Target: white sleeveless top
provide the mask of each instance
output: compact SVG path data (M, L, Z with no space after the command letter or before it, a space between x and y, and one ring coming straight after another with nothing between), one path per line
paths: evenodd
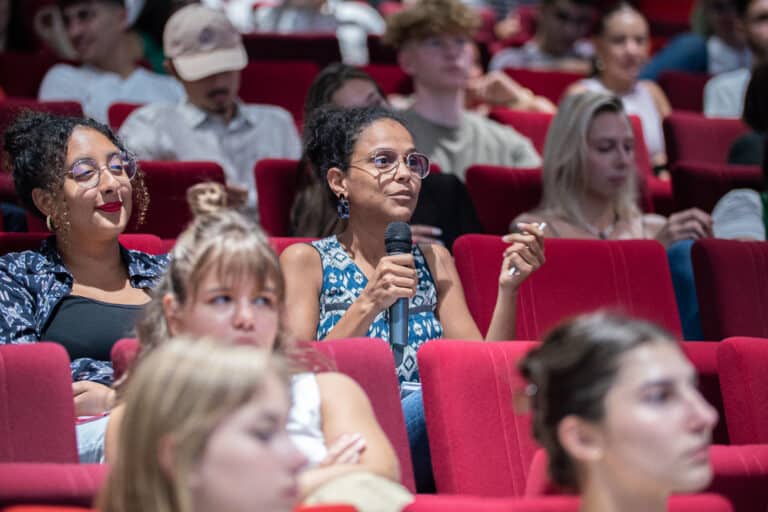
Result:
M308 459L309 467L313 467L325 458L327 451L322 426L321 406L319 386L316 377L313 373L302 373L294 376L291 384L292 406L289 413L287 431L299 451Z
M662 119L650 91L646 85L640 82L636 83L630 92L623 95L619 95L609 90L597 78L589 78L579 81L585 88L591 91L615 94L622 100L625 109L628 114L638 116L641 121L645 143L651 158L656 154L665 152L665 143L663 134Z

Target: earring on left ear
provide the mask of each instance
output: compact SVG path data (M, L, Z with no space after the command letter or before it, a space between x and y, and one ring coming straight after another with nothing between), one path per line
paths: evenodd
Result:
M350 206L349 202L345 196L341 195L338 197L337 208L337 214L340 219L348 219L350 215Z
M51 232L54 232L54 228L52 220L52 217L49 215L47 215L45 221L46 228Z

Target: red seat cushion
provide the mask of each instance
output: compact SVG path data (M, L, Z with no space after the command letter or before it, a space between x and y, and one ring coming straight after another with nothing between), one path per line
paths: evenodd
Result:
M75 437L75 414L68 354L62 345L52 343L34 343L28 344L0 345L0 435L0 462L25 462L78 463L78 458Z
M725 409L725 417L732 442L736 444L768 444L768 361L768 339L758 338L735 337L727 339L720 343L717 357Z
M692 249L692 259L703 334L706 340L719 340L732 336L749 336L768 337L768 246L768 242L745 242L728 240L704 239L696 242Z
M3 509L34 512L38 510L54 512L50 506L55 505L65 505L90 506L106 479L110 467L102 464L80 464L76 462L69 464L35 463L0 463L0 507L15 504L36 504L36 508L19 506ZM59 509L63 512L73 511L76 509ZM43 510L42 504L50 505Z
M522 284L518 294L516 339L537 339L565 317L600 308L617 308L628 314L657 322L677 337L681 337L681 327L665 250L661 244L652 240L601 241L590 240L550 239L545 241L546 263ZM506 245L500 237L485 235L463 235L453 244L454 257L469 308L481 332L486 332L493 312L503 251Z
M669 101L672 108L676 111L690 111L698 113L703 112L703 99L704 89L711 75L703 73L694 73L682 71L669 70L663 72L659 75L658 82L665 93Z

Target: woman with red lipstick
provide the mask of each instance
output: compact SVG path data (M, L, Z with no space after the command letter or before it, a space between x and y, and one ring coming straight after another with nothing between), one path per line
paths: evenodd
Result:
M513 221L512 230L517 223L546 222L546 235L554 238L607 239L656 239L667 247L680 240L690 240L712 236L712 223L708 214L696 208L676 213L667 218L654 214L643 214L637 206L638 175L634 155L634 138L631 125L620 99L610 94L590 92L569 96L562 101L548 131L543 154L543 190L542 201L537 209L521 215Z
M9 159L17 192L28 210L43 218L54 236L46 240L39 250L8 254L0 259L0 343L24 343L46 340L61 343L67 350L72 360L73 390L77 415L95 415L109 409L113 395L109 387L112 381L110 350L115 341L130 333L141 306L149 300L148 290L162 273L167 261L166 257L126 250L118 242L118 237L125 229L135 206L140 221L146 210L148 196L136 160L106 126L89 119L61 117L42 113L30 113L21 117L6 131L4 143Z
M534 436L547 452L550 478L561 487L576 490L581 494L581 512L662 512L667 510L667 500L671 493L695 492L705 488L713 476L708 454L712 430L718 418L717 411L703 399L697 388L695 371L672 336L661 329L646 322L604 313L597 313L574 318L552 331L538 348L531 351L520 364L520 371L529 383L525 390L532 414Z
M639 73L649 58L650 40L648 23L640 12L626 2L618 2L615 6L604 13L599 20L594 42L596 52L594 77L579 81L568 89L567 95L588 91L613 93L622 100L628 113L640 117L644 138L654 170L658 173L664 171L667 161L661 120L671 112L671 106L663 91L655 82L639 79Z

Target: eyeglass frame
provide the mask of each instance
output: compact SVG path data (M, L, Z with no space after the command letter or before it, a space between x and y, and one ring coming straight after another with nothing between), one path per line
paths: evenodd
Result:
M425 179L429 176L431 168L431 162L428 156L417 151L411 151L402 155L393 149L388 148L376 149L363 159L352 162L350 162L349 167L354 167L369 173L371 170L354 164L362 162L373 164L377 172L374 176L386 175L391 173L395 175L401 162L405 164L411 174L416 176L421 180ZM376 167L373 163L373 159L382 152L390 152L397 155L396 161L390 169L382 170ZM405 160L405 159L412 155L423 156L427 163L425 172L423 176L420 173L414 172Z
M120 181L123 176L127 177L127 182L131 182L138 174L138 162L136 157L133 153L126 151L118 151L110 155L104 165L99 165L94 158L87 157L76 160L64 174L65 177L69 177L80 187L85 190L89 190L98 187L101 180L102 172L105 170L111 174L113 178ZM82 182L77 180L74 174L75 167L83 163L93 164L92 166L96 171L97 177L93 185L87 186ZM116 174L109 169L109 162L116 156L120 157L124 163L131 163L133 167L133 173L130 177L124 168L120 174Z

